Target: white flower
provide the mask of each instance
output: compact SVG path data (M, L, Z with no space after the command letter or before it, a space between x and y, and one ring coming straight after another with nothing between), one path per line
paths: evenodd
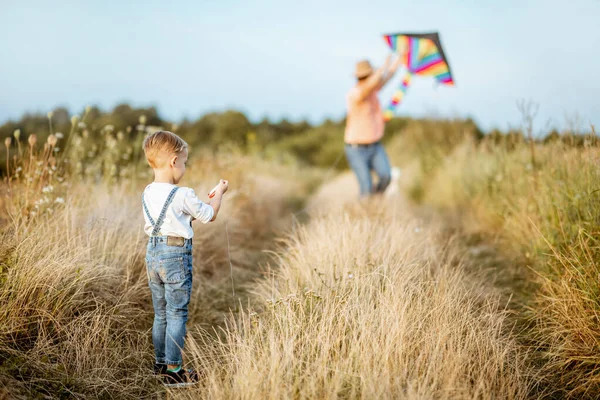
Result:
M110 137L109 137L106 143L108 149L114 149L116 147L117 143L117 142L114 138Z
M82 121L78 123L78 127L82 129L87 127L86 123Z
M64 138L64 134L61 132L56 132L55 135L58 139L60 139Z
M47 185L49 186L45 186L42 188L42 192L44 193L48 193L52 192L54 188L53 187L52 185Z
M104 126L104 130L108 132L112 132L114 129L115 128L114 125L109 125L111 124Z
M60 197L57 197L55 200L55 202L60 204L64 204L65 202L64 198Z
M22 171L22 166L21 168L20 166L16 168L16 172L18 172Z

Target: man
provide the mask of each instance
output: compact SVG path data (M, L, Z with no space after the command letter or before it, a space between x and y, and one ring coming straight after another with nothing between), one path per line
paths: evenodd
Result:
M356 66L355 76L358 81L348 94L347 101L348 108L345 135L345 152L349 164L356 174L360 187L360 194L362 198L374 193L383 193L390 182L391 176L390 165L385 150L380 142L384 134L384 121L380 103L377 97L378 92L387 84L401 64L400 56L392 65L390 55L382 67L374 71L368 60L359 61ZM378 183L373 187L371 176L372 169L378 175Z

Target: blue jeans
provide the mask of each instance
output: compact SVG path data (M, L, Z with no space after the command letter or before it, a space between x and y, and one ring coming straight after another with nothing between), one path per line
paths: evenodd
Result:
M182 351L186 332L186 324L188 317L188 305L191 297L192 281L192 239L186 239L183 246L167 246L167 236L149 237L146 255L146 262L149 285L152 295L153 306L155 315L152 331L152 336L155 353L156 362L161 364L182 365Z
M348 162L356 175L360 186L360 193L361 197L367 196L373 193L379 193L384 192L391 180L391 169L385 149L380 142L367 145L355 145L345 144L345 151ZM371 170L374 170L378 177L377 185L373 187L371 175Z

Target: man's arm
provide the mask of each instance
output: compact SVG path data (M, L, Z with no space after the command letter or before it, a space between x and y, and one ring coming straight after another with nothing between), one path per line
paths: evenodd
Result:
M402 57L398 56L397 58L391 66L386 72L382 79L378 88L376 89L378 90L382 89L391 79L395 74L400 66L402 62Z
M374 92L380 89L385 74L389 67L391 56L388 56L383 66L378 69L367 78L364 84L360 87L357 100L360 101L364 100Z

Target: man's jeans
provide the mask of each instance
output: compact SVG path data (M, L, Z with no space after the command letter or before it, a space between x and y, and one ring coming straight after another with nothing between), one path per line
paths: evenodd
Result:
M384 148L380 142L368 145L355 145L345 144L345 153L350 166L354 171L359 181L361 197L367 196L372 193L383 193L391 181L391 168ZM374 170L379 179L377 185L373 187L371 176L371 170Z
M175 365L182 365L182 357L181 352L183 348L186 331L186 324L188 317L188 305L190 300L192 285L192 239L186 239L183 246L167 246L167 236L149 237L146 255L146 262L149 284L152 294L152 298L155 315L152 332L152 336L157 363Z

